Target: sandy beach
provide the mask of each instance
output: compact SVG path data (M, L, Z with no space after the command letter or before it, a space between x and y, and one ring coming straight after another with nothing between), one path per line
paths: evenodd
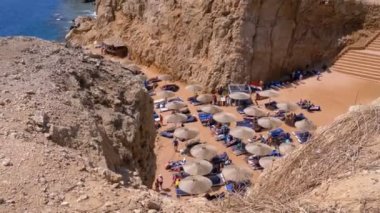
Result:
M315 77L303 80L286 88L279 90L280 96L273 99L277 101L286 101L295 103L301 99L306 99L310 100L316 105L320 105L323 111L310 113L305 110L300 109L295 112L302 113L319 127L330 123L338 116L346 112L350 106L360 104L365 104L370 102L380 96L380 82L366 80L344 74L333 72L325 72L319 80ZM163 193L168 196L175 197L174 187L172 183L172 173L165 169L167 162L173 160L190 159L191 157L187 156L183 156L173 150L172 140L158 136L156 139L155 151L157 158L157 165L156 178L160 173L164 179L163 189L165 189ZM234 165L250 170L253 174L252 179L254 184L262 171L253 171L246 162L247 155L235 156L230 148L225 148L221 143L217 142L208 127L204 127L198 120L197 122L185 124L185 126L198 129L200 133L199 136L200 140L216 147L219 153L227 152ZM184 100L193 95L185 89L186 84L182 82L167 82L163 81L159 83L159 87L168 83L176 83L180 88L175 97L179 97ZM159 75L159 70L152 68L140 66L145 74L150 78ZM223 107L224 111L232 113L241 121L243 117L237 112L235 107ZM192 115L197 115L196 107L185 101ZM128 59L123 60L109 57L111 60L126 64L131 63ZM280 127L289 132L295 131L295 129L284 124ZM259 105L264 109L264 104L267 100L259 101ZM170 125L159 128L158 132L168 127ZM89 48L93 52L99 53L97 49ZM180 143L179 149L184 148L184 143ZM293 144L300 145L297 140L293 140ZM153 95L152 99L159 99ZM262 132L259 134L264 134L267 132Z

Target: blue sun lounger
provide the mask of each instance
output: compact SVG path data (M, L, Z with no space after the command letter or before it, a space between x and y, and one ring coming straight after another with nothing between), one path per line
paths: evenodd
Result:
M199 114L198 112L198 117L200 121L202 124L206 124L211 118L212 120L212 114L201 112Z
M212 184L212 188L213 187L221 186L225 184L225 181L222 175L223 174L216 174L207 176L206 177L211 180Z
M185 196L191 196L191 194L185 192L178 188L176 188L176 194L177 198L179 198Z
M253 128L253 122L249 120L245 120L241 121L237 121L236 126L241 126L246 127Z
M301 144L304 143L305 143L309 140L311 136L310 132L295 131L294 133L293 131L293 134Z

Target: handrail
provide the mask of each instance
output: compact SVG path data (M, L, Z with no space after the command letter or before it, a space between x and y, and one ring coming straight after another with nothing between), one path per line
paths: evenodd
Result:
M376 31L370 38L365 41L363 45L357 46L352 46L354 45L347 46L335 57L334 62L334 63L347 52L351 50L363 50L372 42L379 36L380 36L380 31Z

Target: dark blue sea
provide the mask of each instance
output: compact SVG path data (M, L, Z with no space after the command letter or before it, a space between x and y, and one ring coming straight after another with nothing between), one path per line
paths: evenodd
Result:
M0 0L0 36L13 36L18 35L29 36L33 36L48 40L63 41L65 35L68 31L72 20L79 15L94 16L94 7L93 3L82 3L81 0Z

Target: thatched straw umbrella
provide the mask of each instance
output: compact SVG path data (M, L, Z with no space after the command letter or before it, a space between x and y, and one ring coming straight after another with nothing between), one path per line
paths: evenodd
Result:
M251 128L239 126L230 130L229 134L236 138L238 138L244 140L253 138L255 134L254 130Z
M223 111L224 110L220 107L213 105L205 105L207 106L203 106L199 109L203 112L213 114L218 113Z
M186 105L184 102L180 101L171 101L173 102L168 102L170 103L166 104L166 108L172 110L179 110L187 106Z
M265 169L272 167L272 166L274 162L275 161L279 159L279 157L278 157L268 156L270 157L266 157L260 158L259 162L260 166L264 168Z
M179 113L174 113L176 114L171 114L165 117L166 122L169 123L182 123L186 121L187 120L187 116L185 114Z
M281 143L279 147L279 151L282 155L286 155L290 153L295 150L296 146L295 148L295 145L287 143L282 143L282 145Z
M283 122L279 119L272 117L265 117L258 119L258 125L266 129L272 129L277 128L281 126Z
M188 140L195 138L199 133L199 131L187 128L188 127L180 127L182 128L178 128L174 131L173 135L176 137L181 139Z
M258 117L262 117L267 116L268 113L263 110L259 108L254 106L249 106L251 107L248 107L243 110L246 115Z
M281 103L277 103L276 105L278 109L286 111L286 112L295 111L300 108L299 107L297 104L296 104L288 102L279 102Z
M198 101L205 104L205 103L209 103L212 102L213 98L214 97L210 94L203 94L199 95L196 99Z
M228 123L235 122L236 120L235 116L233 114L224 112L220 112L215 114L214 113L213 118L214 120L220 123Z
M206 175L210 173L212 171L213 167L211 163L205 160L197 159L193 159L195 160L187 161L183 166L183 168L185 172L191 175Z
M212 184L211 180L203 176L198 175L196 176L191 176L187 177L180 181L179 188L183 191L190 194L201 194L206 192L211 189Z
M201 144L194 146L190 151L191 155L196 158L199 159L210 160L217 155L217 151L216 148L210 145L206 144Z
M303 119L303 120L295 122L295 127L301 131L305 131L304 132L308 131L312 131L316 130L317 127L316 126L313 122L308 119Z
M185 89L192 93L197 94L197 93L202 91L203 89L204 88L200 85L196 84L191 84L193 85L189 85L185 87Z
M247 170L231 165L224 167L222 171L222 174L226 181L242 182L244 181L251 180L249 179L253 176Z
M167 90L163 90L158 92L157 91L157 96L161 98L170 98L175 96L175 93L171 91Z
M264 156L272 154L273 148L265 144L256 142L257 143L251 143L247 145L246 145L245 149L250 153L257 156Z

